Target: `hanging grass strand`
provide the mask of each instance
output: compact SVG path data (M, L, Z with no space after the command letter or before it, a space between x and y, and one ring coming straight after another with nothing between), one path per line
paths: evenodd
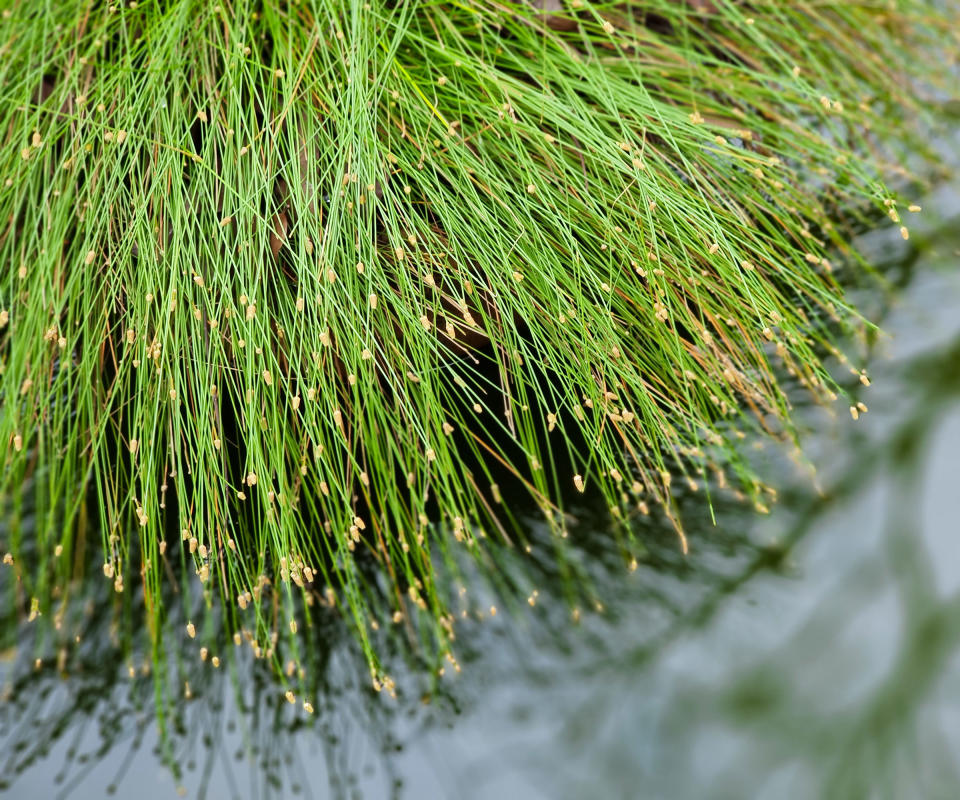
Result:
M103 572L117 592L142 585L147 626L160 652L163 584L181 569L185 597L222 611L236 637L282 672L281 653L295 652L305 626L295 618L318 604L349 619L378 690L394 691L381 667L375 632L395 618L424 650L455 665L452 604L436 574L466 553L479 564L496 564L497 548L525 546L509 498L524 494L541 510L563 559L566 504L584 492L603 497L627 555L633 552L631 517L660 511L677 526L677 548L688 547L673 498L677 486L702 491L715 472L760 510L770 500L741 446L751 433L794 439L786 382L826 405L841 401L855 420L867 409L827 371L834 340L870 329L846 300L841 281L867 270L851 243L866 219L900 226L897 197L888 164L923 163L926 94L938 96L922 56L959 26L939 4L923 2L754 5L656 0L611 5L512 3L167 2L100 5L71 1L21 4L0 19L0 511L10 532L33 520L31 547L17 534L0 549L41 616L68 599L75 560L51 555L79 530L99 530ZM207 627L194 609L186 638L201 641Z

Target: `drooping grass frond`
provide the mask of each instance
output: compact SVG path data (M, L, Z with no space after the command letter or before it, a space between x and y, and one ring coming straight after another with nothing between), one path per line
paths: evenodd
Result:
M381 683L369 630L395 619L413 620L426 650L448 653L454 625L433 570L456 547L495 562L495 548L523 544L503 481L531 497L556 530L556 558L563 559L563 494L570 487L601 492L619 525L626 560L634 550L628 517L659 505L672 518L671 483L731 482L763 506L763 489L736 444L748 429L792 436L784 375L828 402L840 392L822 360L838 336L860 326L833 269L861 269L845 220L870 207L906 224L883 179L904 172L894 160L915 146L902 120L923 116L924 48L951 31L949 16L933 2L735 3L726 0L543 4L467 0L455 3L203 1L71 2L14 4L0 18L0 266L0 488L9 550L25 596L55 615L83 548L103 546L103 570L119 592L142 582L149 625L162 618L161 584L180 572L273 659L281 635L296 655L296 597L343 606ZM386 617L368 585L382 578L389 599Z

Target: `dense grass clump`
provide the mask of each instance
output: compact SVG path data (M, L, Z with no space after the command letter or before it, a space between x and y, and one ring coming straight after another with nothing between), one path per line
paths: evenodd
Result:
M457 570L459 548L492 567L499 547L525 545L510 498L526 494L555 529L555 558L562 560L567 488L603 494L628 565L640 552L629 518L658 508L677 523L670 487L734 486L763 510L766 492L736 444L751 429L792 438L784 377L828 403L842 392L823 364L838 338L862 328L836 278L863 269L849 238L875 208L909 230L885 178L905 176L904 154L923 156L904 121L923 116L929 77L922 53L956 29L941 5L914 0L895 3L573 2L274 2L183 0L129 2L8 2L0 20L0 492L3 545L23 607L58 618L91 548L102 548L103 573L119 593L143 590L143 615L161 649L164 581L178 581L275 663L299 662L296 632L317 604L340 607L357 632L377 686L390 683L380 670L374 631L403 621L421 650L453 659L450 598L433 576L440 563Z

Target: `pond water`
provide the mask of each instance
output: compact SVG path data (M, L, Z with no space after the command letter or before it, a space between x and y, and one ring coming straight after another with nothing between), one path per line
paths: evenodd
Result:
M892 308L881 309L875 294L862 298L865 307L885 318L871 369L873 385L861 394L871 410L858 421L814 408L798 408L817 481L776 452L758 451L782 496L767 517L718 499L716 527L702 510L691 526L691 555L680 557L673 534L650 523L650 552L634 573L626 572L602 532L590 532L590 508L581 509L581 549L605 605L573 626L545 567L541 602L461 627L463 672L444 677L430 704L402 693L398 701L370 693L345 645L330 644L325 692L311 726L264 701L256 680L222 674L199 687L186 708L174 747L178 777L160 760L150 689L133 690L125 662L100 654L93 640L84 671L63 682L52 669L18 688L18 702L0 712L0 774L6 796L24 798L177 797L231 797L684 798L959 797L960 791L960 500L960 219L933 212L960 208L956 189L946 186L932 197L908 247L894 231L868 235L864 245L899 289ZM0 678L11 680L13 653L0 662Z

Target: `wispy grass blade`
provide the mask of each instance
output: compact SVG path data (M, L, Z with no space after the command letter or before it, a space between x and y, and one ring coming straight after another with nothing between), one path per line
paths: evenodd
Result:
M764 511L769 495L738 443L750 430L793 438L785 376L828 404L844 393L825 364L840 337L870 328L844 298L843 278L866 270L851 244L853 231L870 213L888 215L908 237L907 211L885 181L908 185L907 156L927 164L921 124L939 88L926 55L957 31L954 6L914 0L895 3L572 2L561 6L470 0L454 3L330 2L74 2L12 4L0 17L0 401L0 492L8 561L18 573L18 590L40 613L60 614L88 547L102 547L104 573L118 593L142 587L149 624L161 649L162 588L171 578L222 612L264 658L298 661L299 601L339 605L352 620L377 686L387 685L373 641L380 626L407 621L424 651L453 658L454 618L434 571L460 547L495 565L497 547L525 545L503 480L530 497L556 530L554 557L564 562L565 498L571 489L603 493L629 565L639 552L628 519L661 507L687 547L671 496L673 480L698 490L731 484ZM387 603L369 587L385 580Z

